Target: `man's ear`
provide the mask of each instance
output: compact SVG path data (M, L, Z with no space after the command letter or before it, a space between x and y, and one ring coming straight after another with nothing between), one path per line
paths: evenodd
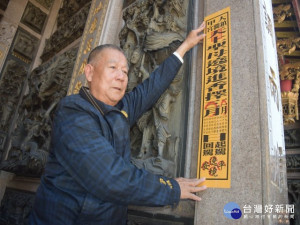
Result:
M87 81L90 82L92 81L93 73L93 66L90 64L86 64L85 68L84 69L85 76Z

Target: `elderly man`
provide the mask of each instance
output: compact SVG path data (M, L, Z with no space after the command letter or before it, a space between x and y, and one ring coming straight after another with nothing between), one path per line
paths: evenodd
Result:
M169 86L182 64L182 59L186 52L202 40L205 34L200 34L204 28L204 23L199 28L191 31L185 40L174 53L167 59L141 84L132 91L125 94L126 87L128 82L128 66L126 58L119 47L112 45L104 45L96 47L90 54L85 69L85 73L89 88L82 88L79 94L65 97L58 105L53 124L53 130L49 157L39 189L37 190L35 203L30 218L30 224L42 225L46 224L65 225L78 224L119 225L126 224L127 204L153 206L176 205L180 199L190 199L199 201L201 199L195 193L204 190L206 186L199 186L204 179L190 179L180 178L174 179L152 174L143 169L139 169L130 163L130 126L157 101L160 96Z

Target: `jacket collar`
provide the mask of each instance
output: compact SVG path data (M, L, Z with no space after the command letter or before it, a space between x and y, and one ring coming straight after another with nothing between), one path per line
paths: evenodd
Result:
M104 115L113 110L116 110L121 111L118 108L120 101L116 107L111 106L104 103L95 98L90 92L88 87L84 87L82 86L79 92L80 96L84 98L85 100L89 102L103 115Z

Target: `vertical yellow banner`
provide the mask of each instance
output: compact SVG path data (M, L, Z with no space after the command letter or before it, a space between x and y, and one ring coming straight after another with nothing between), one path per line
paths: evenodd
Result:
M206 35L204 40L203 51L202 91L201 105L200 128L198 159L198 178L202 177L206 177L205 185L209 187L224 188L230 188L231 178L231 50L230 9L229 7L205 17L205 31Z

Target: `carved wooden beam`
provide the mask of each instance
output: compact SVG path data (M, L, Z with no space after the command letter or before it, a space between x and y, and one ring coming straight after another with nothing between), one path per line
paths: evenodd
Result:
M296 79L298 71L299 73L300 71L300 62L296 62L298 63L290 63L282 65L280 69L280 76L281 80L292 80Z
M286 38L297 37L299 36L299 32L283 31L276 31L276 37L279 39Z
M300 48L300 37L290 37L292 38L281 39L277 40L277 50L278 54L283 55L287 54L290 55L295 51L297 47Z
M291 8L292 10L291 4L282 4L278 6L273 8L273 11L274 21L276 25L276 21L278 23L282 23L284 20L292 15L292 11Z
M297 51L298 47L294 52L292 52L289 56L299 57L300 56L300 52L298 49ZM294 62L298 61L295 57ZM291 59L290 62L292 62ZM286 54L286 56L287 56L287 55Z
M272 4L286 4L291 2L293 0L272 0Z
M286 125L291 123L295 123L295 120L299 120L298 107L299 88L300 82L300 62L296 62L298 63L291 63L283 65L280 70L281 86L281 95L283 111L284 120L284 124ZM288 89L287 87L283 87L283 82L287 82L288 81L290 82L290 86Z
M286 21L276 22L274 19L275 23L275 28L296 28L297 26L297 22L293 20L294 21Z
M295 120L299 120L298 111L298 92L297 94L293 92L282 92L281 94L283 113L284 125L289 125L287 124L295 123Z

